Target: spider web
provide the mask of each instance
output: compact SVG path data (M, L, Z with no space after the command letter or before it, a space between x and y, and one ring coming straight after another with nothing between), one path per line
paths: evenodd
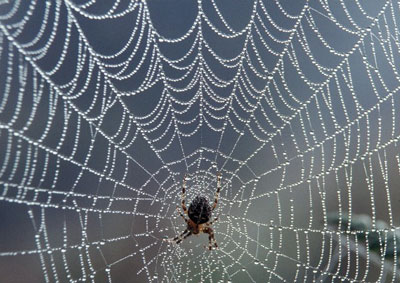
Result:
M0 1L0 206L1 210L0 275L7 282L102 281L123 282L226 282L361 281L399 281L396 252L391 257L384 257L392 235L399 231L399 116L399 35L400 6L397 1L183 1L16 1ZM191 236L178 246L162 240L180 234L186 227L175 209L180 203L183 175L189 173L187 201L202 193L212 201L216 191L216 172L222 172L222 189L215 215L221 215L213 227L219 248L210 252L203 247L208 244L207 235ZM354 231L350 223L360 214L367 214L372 224L368 231ZM327 218L330 212L349 218L347 227L332 225ZM372 232L379 232L378 251L369 250ZM395 251L399 242L391 240ZM388 224L383 228L379 225L383 220Z

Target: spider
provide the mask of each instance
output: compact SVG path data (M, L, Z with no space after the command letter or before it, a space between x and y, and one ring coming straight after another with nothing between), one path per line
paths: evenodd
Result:
M189 219L186 219L184 215L180 211L177 205L177 211L187 224L187 228L178 236L177 236L171 240L178 244L188 237L192 235L192 234L196 235L201 233L205 233L209 234L209 244L208 249L212 251L212 247L218 248L218 245L214 237L214 233L211 226L214 222L218 220L218 216L212 221L210 221L211 215L217 205L218 201L219 194L221 187L221 174L217 172L217 189L214 202L212 206L210 206L208 200L203 196L198 195L194 198L189 207L188 210L185 203L186 181L186 174L183 180L182 192L181 197L181 207L185 214L188 214Z

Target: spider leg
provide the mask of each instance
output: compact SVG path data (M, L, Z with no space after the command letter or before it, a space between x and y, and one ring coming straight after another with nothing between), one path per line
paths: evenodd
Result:
M209 234L209 244L208 249L211 250L212 250L213 243L214 241L214 247L217 248L218 248L218 245L215 239L213 229L209 227L207 227L202 231L205 233Z
M219 215L211 221L207 223L206 222L207 226L210 226L217 221L218 221L219 217Z
M186 229L178 236L177 236L170 241L172 241L177 243L178 245L182 240L182 236L188 232L190 233L188 229Z
M184 220L187 224L188 222L188 221L185 217L179 210L179 206L177 206L177 211Z
M189 231L187 234L182 237L179 238L176 242L176 244L178 244L188 237L193 233Z
M216 191L214 203L212 207L212 211L216 208L218 201L219 195L221 188L221 174L219 171L217 174L217 191Z
M182 241L183 240L185 239L191 235L192 235L192 232L190 232L186 234L181 240ZM181 241L178 242L176 243L179 243Z
M188 212L187 208L185 204L185 200L186 186L186 173L183 180L182 192L181 197L181 205L183 210L185 214L188 214Z

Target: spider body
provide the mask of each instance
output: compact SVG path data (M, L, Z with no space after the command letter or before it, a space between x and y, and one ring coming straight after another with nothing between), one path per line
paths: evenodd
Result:
M203 196L196 196L191 203L188 210L188 215L190 219L191 220L196 224L201 224L206 223L210 220L212 212L212 209L207 199Z
M214 237L214 233L211 225L218 219L218 215L213 221L210 221L213 212L217 205L218 201L219 194L221 187L220 181L221 177L220 172L217 175L217 189L214 202L212 206L208 202L207 198L199 195L195 197L189 206L188 210L185 203L186 181L186 176L184 177L182 189L181 202L181 206L184 213L188 215L189 219L187 219L179 210L179 206L177 208L181 216L184 220L187 225L185 231L171 240L178 244L184 239L188 237L193 234L205 233L209 234L209 251L213 247L218 248L217 242Z

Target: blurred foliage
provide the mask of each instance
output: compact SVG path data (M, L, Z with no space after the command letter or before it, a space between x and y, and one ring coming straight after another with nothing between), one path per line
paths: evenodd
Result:
M352 214L350 218L349 213L342 213L332 212L327 215L327 220L329 225L337 227L337 230L347 233L355 234L358 239L367 243L370 250L376 252L380 255L384 254L387 258L393 258L394 254L400 255L400 229L391 228L385 221L377 220L374 227L371 217L365 214Z

